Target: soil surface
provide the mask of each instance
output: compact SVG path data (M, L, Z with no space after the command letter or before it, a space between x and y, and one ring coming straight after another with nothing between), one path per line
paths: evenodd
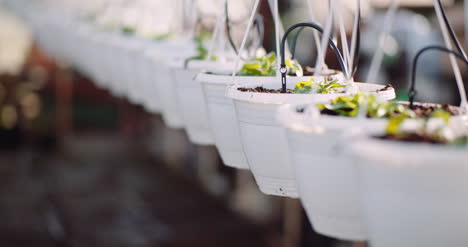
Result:
M440 144L448 144L448 143L441 140L437 140L430 136L420 134L416 133L411 133L413 134L408 134L400 135L388 134L383 136L379 136L376 138L384 140L400 141L407 142L419 143Z
M387 85L384 86L386 87L376 90L377 93L382 92L383 92L393 89L393 86L391 84L387 84Z
M418 117L429 117L435 110L440 109L444 110L448 112L453 116L459 115L460 113L459 108L448 104L442 104L422 103L415 103L413 107L413 111L415 112Z
M254 88L240 88L237 90L244 92L264 93L273 93L277 94L281 93L282 90L280 89L267 89L263 87L258 87ZM287 89L287 94L291 94L295 92L294 91L290 89Z
M448 104L443 104L423 103L415 103L413 107L414 112L418 118L430 117L430 116L434 111L438 109L442 109L448 112L453 116L456 116L460 114L459 108ZM324 115L335 116L339 115L337 113L333 111L328 109L325 109L320 112ZM298 109L299 114L300 113L304 112L304 109ZM409 107L409 103L399 103L404 105Z

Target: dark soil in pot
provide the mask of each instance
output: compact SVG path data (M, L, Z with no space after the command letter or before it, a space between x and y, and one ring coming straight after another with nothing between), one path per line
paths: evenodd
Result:
M254 88L240 88L237 90L244 92L264 93L272 93L277 94L281 93L281 89L275 89L277 90L271 89L267 89L263 87L258 87ZM295 93L294 92L294 91L290 89L288 89L286 93L289 94Z
M394 87L390 84L386 84L384 88L376 90L377 93L382 92L383 92L394 89Z
M446 104L423 103L416 103L415 102L413 111L416 115L416 117L421 118L428 117L435 111L439 109L449 112L452 116L455 116L460 115L460 111L458 107L452 105ZM326 109L325 109L321 111L321 114L325 115L334 116L340 115L333 111ZM403 102L398 102L401 104L405 106L409 107L409 103ZM305 109L301 108L303 109L298 109L298 112L303 113Z
M453 144L446 141L439 139L437 139L432 136L422 134L418 133L413 133L409 134L403 134L405 135L397 134L388 134L381 136L376 136L375 138L384 140L393 141L407 142L414 143L420 143L433 144L444 145ZM467 139L467 137L458 140L466 143Z

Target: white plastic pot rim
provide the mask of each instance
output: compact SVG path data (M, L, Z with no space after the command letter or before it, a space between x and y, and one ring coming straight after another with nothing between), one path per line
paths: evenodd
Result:
M197 74L196 81L212 84L233 85L238 83L242 84L257 83L260 81L265 82L277 82L279 78L271 76L267 77L249 76L239 76L234 79L233 76L228 73L224 74L216 74L204 72Z
M307 132L314 131L318 126L322 131L335 130L339 130L359 128L369 133L383 133L387 125L387 119L371 119L367 118L365 119L352 117L334 116L321 115L316 119L310 114L297 112L297 109L303 107L303 105L294 105L288 104L280 107L277 113L278 122L285 127L298 132Z
M262 82L260 83L278 82L278 78L274 76L236 76L234 77L230 74L223 74L205 73L201 73L197 75L196 80L202 82L212 84L221 84L228 85L241 84L239 85L246 84L255 83ZM335 75L339 77L343 77L342 73L334 70L330 70L326 72L328 72ZM305 77L310 78L311 77Z
M196 60L192 61L188 64L187 68L183 68L185 67L185 59L175 58L171 60L171 64L168 66L172 68L172 69L179 70L184 70L192 71L196 73L203 71L215 73L229 73L234 65L234 63L230 62L216 61Z
M352 93L317 94L292 94L270 93L244 92L237 89L242 88L248 88L263 87L277 90L281 88L281 82L279 81L275 83L264 83L260 82L251 84L237 85L233 85L227 88L226 96L236 100L245 101L253 103L266 104L296 104L319 103L325 103L337 97L349 95ZM384 88L383 85L364 83L355 83L355 84L361 92L374 93L378 96L379 100L389 100L395 98L395 91L391 89L377 94L377 90ZM293 89L299 81L307 80L311 77L289 77L288 89ZM315 79L320 81L320 77L314 77Z
M318 118L315 116L307 112L307 108L314 107L310 105L298 104L294 105L288 104L279 108L277 115L277 119L283 126L296 131L308 132L314 129L314 127L319 127L326 130L339 130L357 128L368 133L379 134L383 134L388 123L388 119L380 118L363 118L325 115L321 114ZM468 122L465 115L452 117L453 121L461 121ZM297 111L298 108L304 108L306 112L302 113ZM397 102L403 104L409 104L409 102ZM415 102L416 105L421 104L428 104L424 103ZM410 118L405 121L412 121Z
M263 82L260 80L256 83L243 84L239 85L238 84L230 86L227 89L226 96L235 100L246 101L246 102L262 104L297 104L316 103L327 102L334 98L341 96L348 95L344 93L332 94L293 94L271 93L243 92L238 89L241 88L250 88L263 87L268 89L272 89L276 90L281 89L281 83L280 79L277 79L276 82ZM289 77L288 89L294 89L295 85L300 81L306 81L310 79L310 77Z
M155 61L160 62L170 67L174 63L180 64L183 59L181 58L191 57L196 55L195 46L191 44L187 43L185 44L180 44L180 46L173 46L159 45L147 50L145 54L147 56ZM175 59L181 60L176 62L171 61Z
M167 51L161 52L151 51L146 53L146 56L151 59L151 60L168 67L168 68L172 68L174 63L182 64L183 63L181 57L185 57L195 55L195 50L185 49L184 50L180 50L176 55L172 52ZM177 61L172 61L175 60Z

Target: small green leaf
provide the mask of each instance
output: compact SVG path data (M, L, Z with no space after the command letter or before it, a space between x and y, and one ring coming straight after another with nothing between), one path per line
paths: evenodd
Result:
M122 30L122 33L129 35L135 34L136 33L136 29L132 27L124 26L126 27L122 27L121 32Z
M254 70L258 70L262 68L262 65L259 63L252 63L248 64L248 63L244 65L245 69Z
M389 134L397 134L400 130L401 124L408 118L405 116L400 116L402 115L390 118L387 126L386 131Z
M452 115L448 112L442 109L436 109L431 115L432 118L441 118L447 123L449 123L451 116Z

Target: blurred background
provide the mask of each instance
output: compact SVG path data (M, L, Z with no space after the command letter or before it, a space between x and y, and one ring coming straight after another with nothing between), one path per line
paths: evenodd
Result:
M51 54L41 47L35 34L21 17L15 16L6 6L0 10L0 246L81 246L129 246L272 246L317 246L322 247L360 245L327 238L314 233L297 200L265 196L259 192L250 174L223 166L214 147L200 147L190 144L184 132L165 128L160 116L148 113L144 109L97 87L92 80L63 61L51 58ZM79 9L97 24L107 29L114 26L131 27L142 37L162 37L182 31L191 21L185 19L184 1L140 0L127 1L59 0L29 0L31 5L38 4L60 6L64 11ZM396 89L400 100L406 99L411 62L417 50L428 44L442 44L442 38L431 0L400 0L400 6L384 49L384 60L376 80L382 84L391 83ZM442 103L459 104L459 96L451 68L445 55L430 53L422 59L418 75L418 100ZM366 80L371 60L377 48L377 41L390 0L362 0L362 39L361 56L356 81ZM285 27L308 18L306 0L279 0L280 12ZM232 27L236 41L240 42L253 1L247 0L229 1L231 20L239 25ZM465 33L464 2L444 1L449 19L463 45L466 44ZM302 65L314 65L316 53L311 33L305 32L299 39L296 53ZM208 29L212 28L218 11L222 6L218 0L199 0L194 6ZM267 0L263 0L259 10L265 21L264 46L268 52L274 50L274 26ZM322 24L327 16L327 6L323 0L315 0L319 20ZM344 1L346 23L352 23L354 12L354 1ZM339 68L331 55L326 57L330 68ZM462 66L462 72L466 78L466 68Z

